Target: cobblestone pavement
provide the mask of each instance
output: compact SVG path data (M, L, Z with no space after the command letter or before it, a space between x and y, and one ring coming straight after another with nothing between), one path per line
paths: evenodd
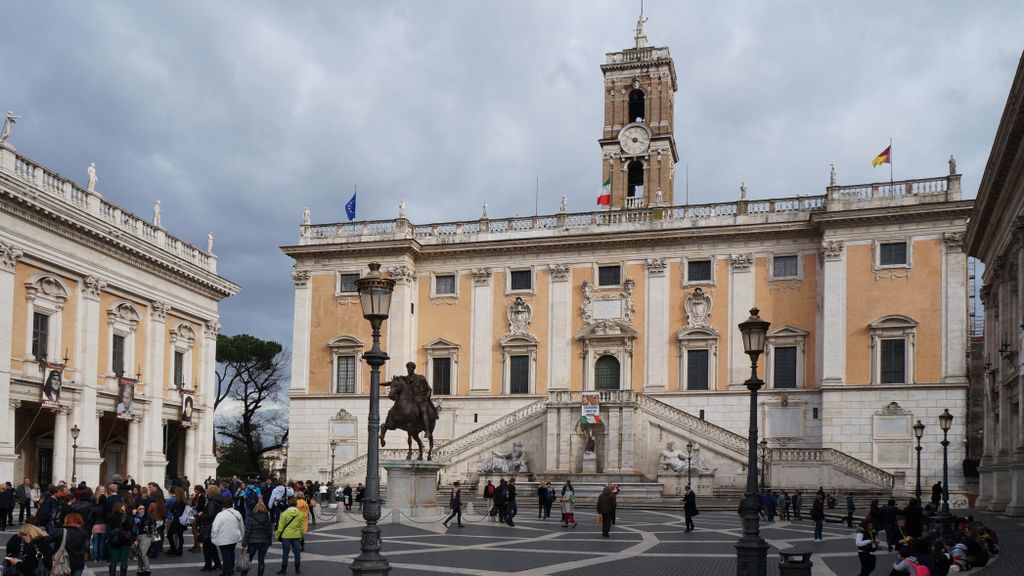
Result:
M704 512L696 518L697 530L686 534L681 513L627 510L620 511L610 539L602 538L595 513L577 512L578 528L562 528L557 519L539 520L527 513L520 513L513 528L476 516L464 516L466 528L444 528L439 521L398 524L382 521L383 549L395 576L421 576L442 574L487 576L516 574L521 576L630 575L654 576L674 574L735 575L735 543L740 535L739 519L734 512ZM853 530L838 524L826 524L824 543L813 543L813 523L805 521L762 523L762 534L770 545L768 574L778 574L778 550L812 549L813 576L854 575L860 568L853 544ZM302 554L302 576L334 576L349 573L348 566L358 553L362 516L341 512L339 522L322 522L307 536L306 549ZM1021 575L1024 564L1024 520L982 515L983 521L998 529L1005 551L981 576ZM151 567L156 576L198 576L202 563L201 553L187 553L182 557L160 557ZM280 568L281 550L275 546L267 556L266 576L270 576ZM882 548L875 573L884 576L895 557ZM104 565L88 564L100 576L107 575Z

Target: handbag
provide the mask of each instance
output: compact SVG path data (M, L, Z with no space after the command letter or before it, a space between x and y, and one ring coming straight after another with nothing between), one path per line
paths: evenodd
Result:
M68 554L66 550L67 529L64 529L60 547L52 556L52 567L50 571L50 576L67 576L71 574L71 571Z
M183 512L181 519L179 521L180 524L187 527L192 525L195 519L195 508L190 505L186 505Z
M236 561L234 569L235 572L246 572L250 570L250 564L249 555L246 553L242 553Z

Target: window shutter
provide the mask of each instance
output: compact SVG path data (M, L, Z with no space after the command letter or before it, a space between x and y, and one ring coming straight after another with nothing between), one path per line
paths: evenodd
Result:
M772 350L774 358L773 388L796 388L797 384L797 351L796 347L777 347Z
M433 394L442 395L451 395L451 358L445 357L434 357L432 361L433 383L432 381Z
M709 351L706 349L687 350L687 375L686 390L708 390L709 382Z

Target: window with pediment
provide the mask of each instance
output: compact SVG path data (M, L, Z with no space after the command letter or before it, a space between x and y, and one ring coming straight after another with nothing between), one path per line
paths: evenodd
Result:
M361 358L364 347L364 343L357 338L347 335L343 335L335 338L328 343L332 356L332 390L337 394L358 394L361 388Z
M881 318L870 324L872 363L872 384L903 384L915 382L914 364L917 321L903 315L890 315Z
M768 387L781 389L806 387L806 346L808 335L807 331L792 326L786 325L770 331L767 336L766 353L766 376Z
M108 335L108 347L109 353L107 357L106 373L108 377L119 378L126 375L130 377L138 377L132 371L136 364L136 332L142 317L136 305L127 301L117 301L107 311Z
M52 275L41 273L33 276L25 283L27 307L26 315L27 323L25 352L28 357L37 361L48 360L52 362L61 362L57 359L61 354L62 346L61 337L64 305L70 294L69 290L61 280Z

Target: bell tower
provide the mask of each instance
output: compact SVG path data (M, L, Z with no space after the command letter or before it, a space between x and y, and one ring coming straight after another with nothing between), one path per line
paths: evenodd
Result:
M646 20L641 13L636 25L634 47L606 54L606 61L601 67L604 78L604 126L600 144L602 155L602 182L610 182L612 208L623 209L641 208L657 205L660 197L661 205L672 205L675 165L679 161L674 135L674 97L677 87L675 68L668 47L649 47L643 28Z

